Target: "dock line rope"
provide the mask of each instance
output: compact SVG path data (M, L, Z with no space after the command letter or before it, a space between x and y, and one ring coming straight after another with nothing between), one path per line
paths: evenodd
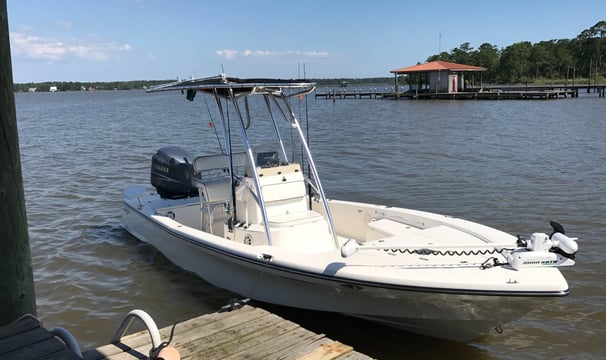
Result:
M269 254L262 253L256 257L264 263L263 267L256 280L251 290L250 298L253 298L254 292L255 292L258 285L266 270L269 263L273 260L273 256Z

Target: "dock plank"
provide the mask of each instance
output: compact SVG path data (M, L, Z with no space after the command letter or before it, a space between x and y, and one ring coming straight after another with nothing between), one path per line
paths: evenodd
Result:
M306 344L311 343L320 338L323 338L323 335L317 335L299 327L290 331L281 334L275 338L271 339L271 344L270 348L266 343L259 343L255 346L247 348L245 351L238 351L226 358L226 360L233 360L240 359L247 353L252 353L257 354L259 358L270 359L287 359L289 354L293 353L296 348L304 347Z
M371 358L356 352L349 346L338 343L321 334L316 334L294 323L262 309L247 305L239 309L226 312L219 312L200 316L183 322L176 325L173 340L170 345L178 350L183 360L194 359L289 359L313 360L346 359L366 360ZM110 344L83 353L84 360L129 360L146 358L151 347L151 340L147 331L141 331L123 337L119 344ZM160 329L162 340L169 340L171 326ZM355 358L349 355L356 354Z
M212 359L223 359L235 353L247 353L249 349L259 344L265 344L277 336L286 331L294 329L297 325L293 323L287 323L281 322L277 316L264 318L257 321L244 323L242 326L232 327L221 333L213 334L212 336L203 338L202 341L194 341L197 339L191 338L186 342L182 344L176 343L175 346L179 349L183 348L188 349L191 354L203 354L205 358Z
M331 360L336 359L342 355L346 354L354 350L352 347L335 341L330 343L324 344L305 355L296 360Z
M213 313L178 323L175 329L175 344L185 342L190 338L196 338L201 341L206 337L222 332L230 327L250 321L254 321L264 316L261 313L252 311L253 307L243 307L241 312ZM97 360L109 358L114 359L114 357L124 353L127 346L131 352L147 354L149 352L151 339L147 331L143 330L123 337L121 344L109 344L96 349L84 355L86 360ZM171 325L159 330L162 339L168 339L170 335ZM116 360L121 359L130 359L127 357L116 357ZM177 334L179 334L179 341L177 341Z
M0 327L0 359L7 360L35 359L64 360L81 359L60 340L43 327L41 322L31 315L27 315L7 325Z

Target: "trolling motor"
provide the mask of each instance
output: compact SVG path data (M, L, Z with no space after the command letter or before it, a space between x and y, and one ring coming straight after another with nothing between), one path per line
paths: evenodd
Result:
M571 238L565 235L565 231L561 224L551 220L550 224L554 231L549 235L542 233L533 233L529 240L518 239L518 244L520 248L505 254L509 265L515 269L527 267L560 266L571 266L575 264L574 258L578 249L577 238Z

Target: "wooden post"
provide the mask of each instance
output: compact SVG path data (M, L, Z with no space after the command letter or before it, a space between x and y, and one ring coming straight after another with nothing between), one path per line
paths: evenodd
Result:
M398 79L397 81L398 74L396 71L394 74L394 94L397 98L398 92Z
M592 61L592 57L590 60L589 70L588 79L588 83L587 92L589 95L591 88L591 79Z
M35 315L36 309L32 268L24 197L14 99L6 0L0 0L0 250L0 325L5 325L28 313Z

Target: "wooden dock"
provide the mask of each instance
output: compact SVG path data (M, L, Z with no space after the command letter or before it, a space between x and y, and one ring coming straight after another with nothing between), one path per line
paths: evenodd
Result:
M516 91L493 91L471 92L437 93L428 92L418 93L391 93L382 95L385 98L393 98L429 99L464 100L544 100L572 97L578 97L578 93L574 90L518 90Z
M322 334L316 334L294 323L260 308L245 305L238 309L203 315L177 324L170 345L178 351L182 360L205 359L244 359L351 360L367 360L372 358L354 351L352 347L330 339ZM146 329L123 337L117 342L84 352L80 358L80 348L73 338L68 334L73 342L70 349L62 335L61 341L55 329L48 330L44 328L41 322L31 315L27 315L10 324L0 327L0 359L9 360L41 359L50 360L135 360L148 359L152 345L151 337ZM173 327L171 326L158 330L162 341L168 341Z
M332 340L321 334L316 334L292 322L259 308L246 305L236 310L208 314L177 324L174 331L174 336L170 345L178 350L182 359L280 359L325 360L331 359L348 360L372 359L366 355L353 351L352 347ZM120 343L106 345L83 353L84 360L117 360L146 359L151 348L150 337L146 330L123 337ZM160 330L161 337L165 342L170 336L171 326Z
M334 92L316 93L314 97L334 100L339 99L362 99L366 98L371 99L430 99L463 100L544 100L571 97L578 97L578 92L574 90L518 90L516 91L498 91L470 92L437 93L433 92L422 92L418 93L410 92L375 92L369 91L365 92L361 91L345 92L346 91Z
M328 90L324 92L315 92L315 98L319 98L330 99L334 100L337 99L361 99L366 98L370 99L377 98L382 98L384 95L389 93L385 90L386 91L379 91L375 89L364 90L344 89L335 89L331 90Z
M375 88L371 89L328 89L316 92L314 97L333 100L340 99L434 99L461 100L545 100L571 97L575 98L579 96L579 91L586 89L588 93L593 90L598 96L602 98L606 96L606 85L600 85L584 86L577 85L573 86L503 86L499 87L495 86L481 89L477 88L471 88L464 91L445 93L441 92L421 91L417 92L413 91L399 92L389 91L385 90L381 91Z

